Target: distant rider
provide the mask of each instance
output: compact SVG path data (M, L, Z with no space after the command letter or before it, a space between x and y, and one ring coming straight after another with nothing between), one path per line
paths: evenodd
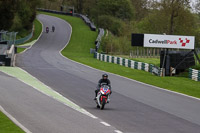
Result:
M46 33L50 32L49 31L49 27L46 27Z
M103 74L102 77L103 78L99 80L97 88L95 91L95 96L94 100L96 100L97 94L100 90L101 84L105 84L108 85L111 92L112 94L111 87L111 83L109 79L108 80L108 75L107 74Z
M52 29L53 33L55 30L55 26L53 24Z

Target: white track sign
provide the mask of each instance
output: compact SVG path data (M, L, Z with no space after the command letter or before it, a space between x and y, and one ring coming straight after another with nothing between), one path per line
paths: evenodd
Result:
M148 34L144 34L144 47L148 47L161 48L169 48L186 49L194 49L195 41L195 37L193 36L182 36L168 35L164 35Z

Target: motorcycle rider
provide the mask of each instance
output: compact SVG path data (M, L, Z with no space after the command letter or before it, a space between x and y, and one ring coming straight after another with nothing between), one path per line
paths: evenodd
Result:
M107 74L103 74L102 77L103 78L99 80L97 88L95 91L95 96L94 100L96 100L97 94L100 90L101 84L103 83L104 85L104 83L109 86L109 88L111 92L110 95L112 93L111 88L111 83L109 79L108 80L108 75ZM110 100L111 99L108 99L108 103Z
M56 31L55 30L55 26L53 24L52 28L52 32Z
M49 31L49 27L46 27L46 33L50 32Z

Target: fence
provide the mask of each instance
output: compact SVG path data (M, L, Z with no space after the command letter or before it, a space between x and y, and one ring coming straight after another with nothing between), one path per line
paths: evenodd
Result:
M33 29L32 32L30 34L23 38L19 39L15 41L15 45L24 43L30 39L32 38L33 34ZM12 42L12 44L13 44L13 43Z
M101 61L117 64L121 65L122 66L128 67L134 69L142 70L148 72L149 72L158 76L160 76L161 72L161 69L151 64L140 62L135 61L124 58L112 56L104 54L101 54L96 52L94 56L97 59Z
M150 48L136 47L134 50L130 51L130 58L160 58L160 51L165 50L161 48ZM187 50L173 49L169 49L169 51L189 51ZM196 53L200 53L200 48L199 48L194 49L198 52Z
M189 68L189 78L196 81L200 81L200 70L196 70L191 68Z

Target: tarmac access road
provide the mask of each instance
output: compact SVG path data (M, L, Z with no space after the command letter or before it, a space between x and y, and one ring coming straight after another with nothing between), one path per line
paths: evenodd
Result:
M72 61L62 56L59 52L67 44L70 39L71 31L70 25L61 19L55 17L44 15L39 15L38 19L42 22L44 27L54 25L56 28L55 32L43 33L39 40L32 46L32 48L17 56L17 65L53 89L77 104L91 113L101 119L125 133L199 133L200 129L200 100L168 91L132 80L112 74L108 74L112 84L113 92L111 98L111 102L105 106L105 110L101 110L97 109L94 100L93 102L94 94L94 90L103 72Z

